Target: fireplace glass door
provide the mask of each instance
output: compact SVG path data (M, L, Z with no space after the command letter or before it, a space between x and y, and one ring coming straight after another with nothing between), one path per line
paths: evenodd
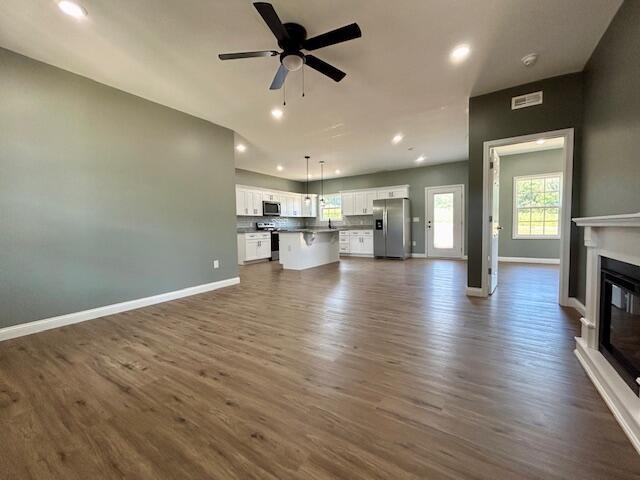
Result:
M640 279L630 275L637 267L608 259L603 259L603 267L601 273L601 300L600 345L600 350L629 386L637 393L640 387L636 381L640 376Z

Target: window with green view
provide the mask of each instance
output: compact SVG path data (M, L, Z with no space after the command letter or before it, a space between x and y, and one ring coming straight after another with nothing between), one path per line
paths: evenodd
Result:
M522 176L514 178L514 204L513 239L520 239L526 238L531 239L560 238L560 216L562 188L562 173L553 174Z

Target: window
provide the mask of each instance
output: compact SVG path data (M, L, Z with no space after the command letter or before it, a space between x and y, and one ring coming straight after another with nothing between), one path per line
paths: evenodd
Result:
M514 177L513 239L541 239L560 238L560 220L562 177L560 173Z
M327 221L330 219L333 221L338 221L342 220L341 205L341 196L338 192L333 194L328 194L323 197L325 201L324 205L319 201L319 205L320 221Z

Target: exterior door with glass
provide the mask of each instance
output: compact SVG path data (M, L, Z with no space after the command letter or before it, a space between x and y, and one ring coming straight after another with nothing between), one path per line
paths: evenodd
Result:
M426 218L425 224L426 228L426 253L428 257L462 258L464 254L463 249L464 227L464 185L453 185L438 187L426 187L425 192Z

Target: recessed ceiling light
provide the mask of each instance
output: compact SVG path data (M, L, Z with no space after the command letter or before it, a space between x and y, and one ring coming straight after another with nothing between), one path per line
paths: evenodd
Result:
M417 162L415 163L420 163L424 161L427 158L423 155L420 155L415 161Z
M538 139L536 142L536 144L541 145L545 143L545 139Z
M243 144L238 144L236 147L236 149L237 151L242 153L246 151L247 147Z
M74 2L67 0L63 0L58 2L58 6L61 11L66 14L73 17L78 19L86 17L88 13L86 9L80 5Z
M314 175L310 174L308 176L310 179L314 177L312 176Z
M338 169L336 169L335 172L335 174L339 174L342 172Z
M395 146L396 145L402 141L404 137L403 136L402 134L398 133L392 138L392 142Z
M280 119L283 117L283 113L285 113L279 108L275 108L271 110L271 115L276 119Z
M471 51L470 46L466 44L462 44L457 46L451 51L450 56L450 60L454 63L459 63L465 60L469 55Z
M276 167L278 171L283 171L283 166L281 165L277 165L277 167Z

